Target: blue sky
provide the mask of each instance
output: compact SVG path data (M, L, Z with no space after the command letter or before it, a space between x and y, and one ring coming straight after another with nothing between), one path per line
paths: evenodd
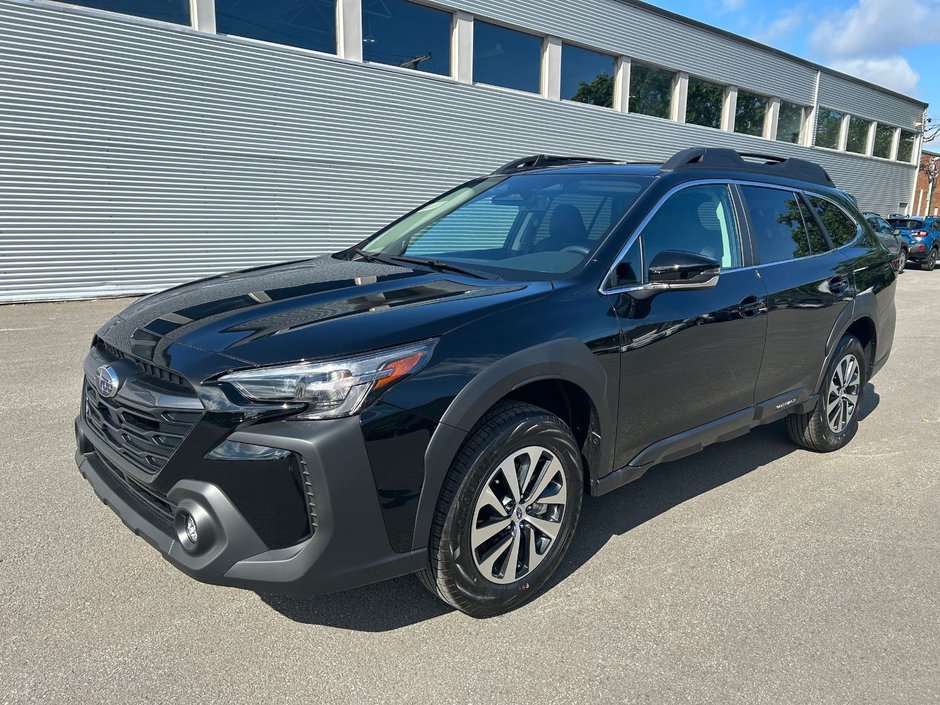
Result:
M940 25L940 0L647 0L657 6L757 40L763 43L918 98L931 103L930 114L940 116L940 45L940 36L932 29Z

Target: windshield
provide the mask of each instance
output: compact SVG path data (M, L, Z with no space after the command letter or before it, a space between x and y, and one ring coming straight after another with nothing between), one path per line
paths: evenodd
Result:
M901 219L892 219L888 221L894 228L905 229L919 229L924 227L924 222L919 220Z
M427 204L381 232L360 248L363 253L387 257L402 257L448 263L495 272L501 275L544 275L549 278L571 272L583 263L650 182L650 177L627 175L554 173L548 172L483 178L469 183Z

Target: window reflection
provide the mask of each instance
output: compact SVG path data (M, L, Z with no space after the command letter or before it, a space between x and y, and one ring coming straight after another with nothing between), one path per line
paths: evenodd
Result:
M876 125L873 155L880 158L889 159L891 156L891 152L895 130L892 126L878 124L880 125Z
M901 129L899 142L898 146L897 161L906 162L910 163L913 159L914 142L916 137L915 133Z
M475 82L501 86L536 93L540 91L540 77L542 37L475 20L474 24L473 77Z
M616 64L613 56L571 45L564 44L562 50L561 99L609 107L613 107L614 83Z
M744 91L738 90L735 114L734 132L755 136L763 136L767 105L766 97Z
M330 53L336 53L335 20L335 0L216 0L216 15L217 31L221 34L228 34Z
M823 108L819 108L817 116L815 135L815 142L816 146L832 149L838 149L839 145L842 122L845 114L839 112Z
M863 154L867 152L868 133L872 122L858 117L852 116L849 120L848 132L847 137L846 151L854 153Z
M189 4L189 0L68 0L69 4L77 5L119 13L178 24L189 25L191 21Z
M633 62L630 73L629 112L664 118L670 118L672 95L675 73L635 62Z
M805 112L802 106L784 101L781 101L779 106L778 121L776 139L779 141L799 144L803 126Z
M441 75L450 75L452 13L402 0L363 0L362 6L363 22L363 60L424 71Z
M716 128L720 128L725 90L723 86L690 76L688 83L686 118L687 123Z

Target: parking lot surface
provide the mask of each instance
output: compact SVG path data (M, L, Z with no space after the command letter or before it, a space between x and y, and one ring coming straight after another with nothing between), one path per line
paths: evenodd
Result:
M213 703L312 702L598 703L935 703L940 701L940 478L940 273L911 269L897 283L898 325L892 358L869 387L858 437L843 451L822 456L794 448L780 422L683 460L658 467L637 482L602 498L587 500L571 551L550 587L531 604L503 617L478 622L439 604L411 577L316 599L275 597L196 583L169 565L98 501L73 464L72 420L79 407L81 361L93 331L128 300L0 306L0 703Z

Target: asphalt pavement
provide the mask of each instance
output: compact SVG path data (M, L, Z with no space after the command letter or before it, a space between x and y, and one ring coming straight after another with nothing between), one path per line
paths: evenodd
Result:
M940 451L940 273L910 269L898 280L898 330L891 359L869 388L858 435L843 451L821 456L794 448L780 422L683 460L658 467L638 481L602 498L587 500L571 550L553 584L532 603L504 617L475 621L436 602L412 577L315 599L275 597L197 583L172 567L99 501L74 467L72 420L78 409L82 358L95 328L129 302L122 300L4 306L0 316L0 703L356 703L360 702L525 703L940 703Z

